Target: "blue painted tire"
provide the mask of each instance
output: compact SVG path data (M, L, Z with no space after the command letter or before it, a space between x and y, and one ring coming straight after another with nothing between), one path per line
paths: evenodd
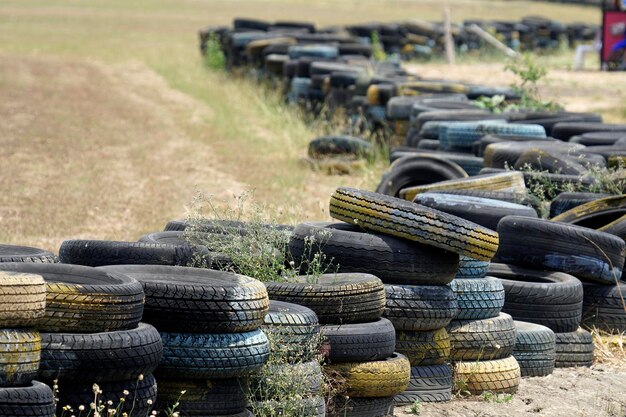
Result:
M498 316L504 306L505 298L505 293L503 285L498 279L491 277L484 278L456 279L449 284L456 295L459 311L456 317L457 320L473 320L484 319Z

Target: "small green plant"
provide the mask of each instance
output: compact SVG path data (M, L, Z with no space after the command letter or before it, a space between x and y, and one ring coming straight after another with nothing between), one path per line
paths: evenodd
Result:
M538 111L542 110L553 111L561 110L562 106L557 103L550 101L542 101L539 95L538 83L547 75L547 69L536 62L531 54L527 53L511 60L504 68L518 77L519 81L512 86L521 96L519 104L520 108L526 110L534 110Z
M511 402L513 398L513 394L502 394L494 393L490 391L486 391L482 393L482 397L483 401L491 403L498 403L498 404Z
M221 46L218 36L216 34L212 33L206 41L205 46L204 60L207 66L212 69L217 70L224 69L225 65L225 57L223 52Z
M384 50L382 43L380 41L380 37L378 31L373 31L371 35L372 55L376 61L384 61L387 59L387 55Z
M416 415L420 415L422 411L422 404L419 400L415 400L410 406L405 409L405 412L411 414Z

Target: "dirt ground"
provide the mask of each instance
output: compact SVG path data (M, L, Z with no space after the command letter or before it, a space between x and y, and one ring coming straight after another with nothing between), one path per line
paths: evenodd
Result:
M511 401L506 403L486 402L482 397L467 399L456 399L448 403L436 404L423 403L420 417L582 417L626 417L626 393L623 388L626 377L626 366L617 367L606 365L596 365L591 368L573 368L557 369L551 376L522 379L518 393L514 395ZM406 412L406 407L396 407L395 413L396 417L406 417L414 415Z

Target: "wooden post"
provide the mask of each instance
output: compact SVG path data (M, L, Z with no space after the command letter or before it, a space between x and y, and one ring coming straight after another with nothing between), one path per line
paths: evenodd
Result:
M504 44L487 32L475 24L473 24L467 29L474 33L495 47L500 50L508 56L514 58L518 56L518 53Z
M447 61L449 65L455 65L455 55L454 44L452 34L451 22L450 11L450 7L446 6L444 9L444 42Z

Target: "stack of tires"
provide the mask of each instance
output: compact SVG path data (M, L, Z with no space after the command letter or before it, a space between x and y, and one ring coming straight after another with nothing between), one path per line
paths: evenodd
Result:
M268 340L261 330L269 303L266 290L262 283L249 277L221 271L193 268L150 265L120 265L97 268L110 273L123 274L140 282L146 295L144 320L159 329L163 346L163 355L156 372L159 382L159 392L158 399L161 409L178 401L180 412L189 416L238 415L248 415L246 410L245 377L262 367L269 355Z
M503 219L497 227L501 238L501 245L497 255L499 262L526 267L532 269L557 271L572 275L595 288L618 286L624 263L625 242L620 237L582 226L547 220L523 218L516 216L510 216ZM592 339L588 332L574 329L574 320L570 319L572 326L565 332L560 331L556 334L557 366L591 365L593 357L593 346ZM574 303L573 294L566 298L570 306L557 313L565 319L580 313L580 301ZM618 316L624 313L610 307L608 311L616 311Z
M50 387L36 380L41 359L41 336L34 328L45 314L46 291L43 279L40 275L0 271L0 350L2 354L2 361L0 365L0 415L8 417L36 416L43 417L53 417L55 413L54 395Z
M133 278L88 267L62 264L2 263L0 269L40 275L45 280L46 288L45 314L38 324L41 334L41 361L37 377L50 385L56 384L58 391L58 414L64 406L76 410L81 405L87 409L94 401L104 414L111 408L118 408L123 412L149 413L156 399L156 383L152 373L158 364L162 353L161 341L158 333L154 327L140 322L143 311L144 294L141 285ZM110 400L114 406L107 405Z
M408 360L402 355L394 352L395 344L395 333L393 327L389 321L381 317L385 307L385 290L381 280L371 274L357 273L338 273L336 274L324 274L318 277L302 276L297 278L296 282L279 283L275 282L266 283L270 299L295 303L311 308L318 316L323 336L327 339L328 363L324 368L332 380L337 380L346 391L338 393L347 396L348 400L337 397L332 409L327 411L332 415L345 416L386 416L393 406L393 397L408 387L410 368ZM303 226L309 228L322 228L323 225L310 224Z

